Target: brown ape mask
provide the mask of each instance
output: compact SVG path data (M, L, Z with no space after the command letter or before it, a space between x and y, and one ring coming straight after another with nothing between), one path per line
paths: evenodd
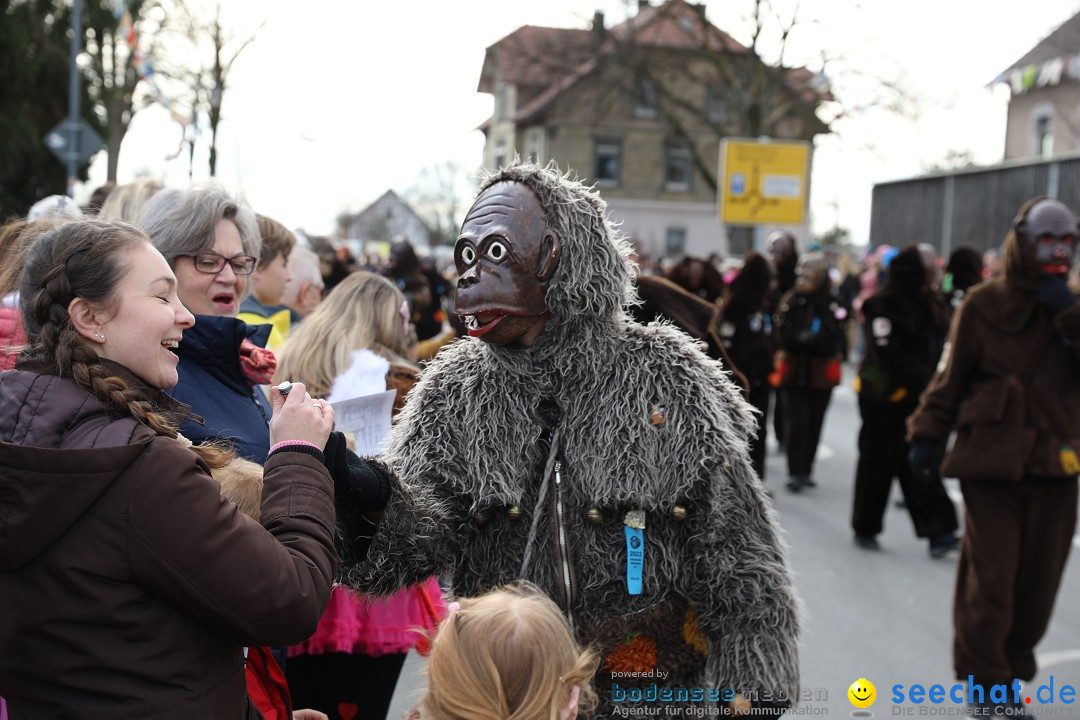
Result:
M517 182L497 182L480 194L466 216L455 249L455 264L459 275L454 312L464 318L469 334L491 344L531 348L541 333L550 315L546 300L546 291L558 265L561 247L559 238L547 225L545 211L538 197L527 185Z
M1067 275L1070 269L1078 231L1077 220L1069 208L1057 200L1044 199L1031 207L1025 217L1016 220L1016 228L1022 256L1026 266L1039 272L1055 275Z

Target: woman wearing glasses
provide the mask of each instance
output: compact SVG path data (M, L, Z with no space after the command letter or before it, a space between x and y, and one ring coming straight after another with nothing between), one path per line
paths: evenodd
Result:
M177 279L179 299L197 317L194 327L186 331L177 351L179 382L170 393L204 419L204 426L186 420L180 432L195 443L218 439L232 443L238 455L261 464L265 461L269 450L268 422L272 412L265 395L256 385L268 383L274 369L273 355L264 349L270 325L247 325L236 318L240 304L249 291L248 280L257 263L261 242L254 212L218 184L197 184L186 190L164 189L152 198L140 214L139 224L169 263Z

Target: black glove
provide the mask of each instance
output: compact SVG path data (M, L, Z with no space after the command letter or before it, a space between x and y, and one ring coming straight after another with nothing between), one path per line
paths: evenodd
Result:
M907 457L909 465L916 478L920 480L936 480L939 476L942 453L942 446L936 439L925 437L918 437L913 440Z
M335 483L335 503L364 511L380 511L385 508L390 496L390 478L378 467L363 460L348 448L343 433L334 431L330 434L324 452L325 464Z
M1053 316L1069 307L1076 302L1076 296L1068 287L1066 276L1039 272L1037 288L1037 303L1047 309L1051 316Z

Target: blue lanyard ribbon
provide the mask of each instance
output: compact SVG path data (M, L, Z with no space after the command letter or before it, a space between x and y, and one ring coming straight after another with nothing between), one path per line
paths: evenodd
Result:
M626 539L627 555L627 564L626 577L628 593L632 595L642 594L644 557L644 538L645 516L644 511L634 510L627 513L624 523L624 534Z

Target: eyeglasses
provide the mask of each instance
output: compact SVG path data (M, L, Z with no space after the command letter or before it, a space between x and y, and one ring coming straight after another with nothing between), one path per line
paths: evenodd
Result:
M178 257L191 257L196 271L207 274L216 274L221 272L227 261L236 275L250 275L254 271L257 261L255 257L244 255L238 255L228 258L216 253L209 252L192 255L183 255Z

